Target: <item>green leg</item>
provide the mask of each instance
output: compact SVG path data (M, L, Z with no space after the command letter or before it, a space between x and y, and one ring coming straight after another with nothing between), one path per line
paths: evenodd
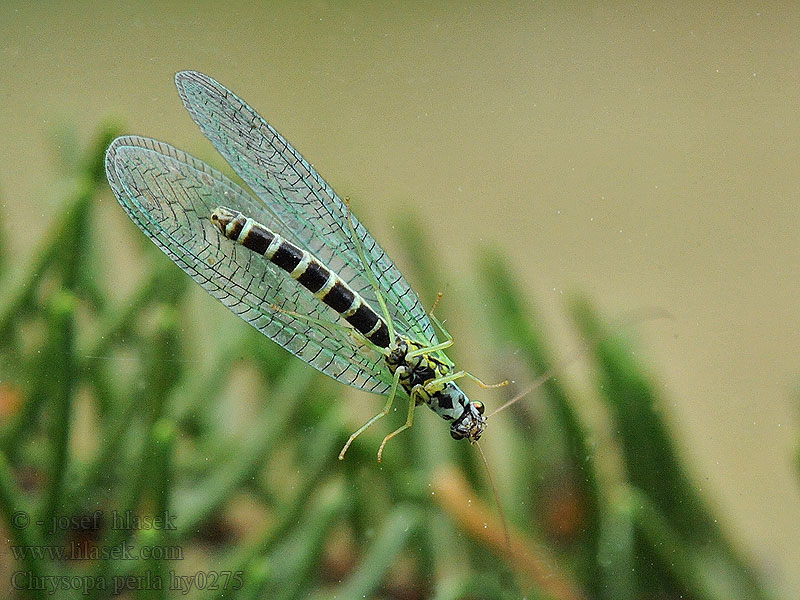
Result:
M453 342L451 339L444 342L428 347L418 349L407 353L406 356L407 358L411 358L425 354L427 354L448 348L448 347L452 346Z
M372 286L386 322L389 333L390 343L393 347L395 340L395 333L391 317L390 317L386 303L381 292L377 281L369 263L367 261L363 246L360 239L357 235L351 219L351 214L349 197L345 197L345 203L347 210L347 222L353 243L363 267L364 271Z
M433 324L439 329L446 339L452 342L453 338L451 334L447 330L442 322L431 312L429 315L431 319Z
M410 395L409 402L408 415L405 424L386 436L379 447L378 454L378 462L382 462L382 454L385 446L388 441L403 431L411 427L413 423L413 418L416 405L416 394L414 394L412 389L412 394Z
M443 292L438 292L436 300L430 312L429 311L429 316L433 323L441 332L447 340L452 341L453 339L452 335L448 332L441 321L436 317L434 313L440 302L443 296Z
M487 384L474 375L466 371L462 370L430 381L424 385L434 387L440 384L450 382L464 377L468 377L477 383L481 387L485 389L503 387L509 384L508 379L496 384Z
M364 431L378 420L388 414L395 398L401 372L404 367L399 367L394 374L391 390L386 403L382 411L373 417L355 432L350 437L342 449L339 455L339 460L343 460L346 452L354 440Z
M440 292L432 310L430 311L429 315L433 322L441 331L446 338L444 342L407 353L407 357L411 358L425 354L427 354L446 349L453 345L453 338L434 314L434 311L442 296L442 293Z
M270 308L276 312L280 312L289 315L298 320L314 323L329 329L339 331L347 336L354 337L377 352L385 356L389 353L388 349L377 346L371 341L351 326L335 322L320 319L292 311L286 310L274 304Z
M284 309L274 304L270 305L271 310L289 315L296 319L305 321L321 325L327 328L343 330L353 330L352 327L339 323L326 320L320 319L307 315Z

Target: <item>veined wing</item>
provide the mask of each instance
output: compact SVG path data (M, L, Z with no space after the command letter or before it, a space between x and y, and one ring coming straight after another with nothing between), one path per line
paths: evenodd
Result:
M270 211L230 179L199 160L164 143L142 137L129 136L116 138L106 153L106 172L114 194L133 221L180 267L210 293L248 323L315 368L344 383L379 394L387 393L391 380L381 355L363 346L354 336L336 326L326 327L324 323L335 321L339 316L284 272L251 251L223 237L210 221L212 210L221 205L235 209L280 232L281 225ZM282 311L271 310L273 305L316 320L307 320Z
M176 74L176 85L187 109L204 134L281 223L280 233L315 255L332 269L377 310L379 306L373 288L365 274L347 223L348 211L343 202L308 162L274 129L247 104L224 86L206 75L191 70ZM395 329L404 335L432 345L437 339L430 321L416 294L380 246L356 218L351 216L355 233L364 249L367 261L386 301Z

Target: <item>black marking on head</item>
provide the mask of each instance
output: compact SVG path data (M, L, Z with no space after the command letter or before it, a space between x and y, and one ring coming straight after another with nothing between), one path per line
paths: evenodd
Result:
M321 298L323 302L331 307L338 312L342 313L347 310L351 306L355 296L354 292L346 287L341 281L337 281L331 289Z
M313 293L319 291L329 279L330 271L320 263L316 261L311 261L304 271L298 276L297 281Z
M375 325L379 319L378 315L369 306L362 302L356 311L356 312L345 318L355 329L363 334L365 334L371 330Z
M410 384L413 388L414 385L423 385L435 378L435 371L428 365L423 363L423 365L414 367L412 370L412 375ZM451 404L450 408L452 408Z
M286 271L289 272L293 271L301 261L303 256L303 252L293 244L285 240L278 248L273 256L270 260L275 264Z
M482 410L482 406L479 402L478 405L472 404L468 404L461 416L452 423L450 429L451 435L455 440L467 438L471 443L479 440L486 426L486 417L484 417Z
M453 408L452 397L448 394L442 394L439 390L433 394L434 401L435 400L440 408L449 410Z
M250 230L244 239L239 242L247 248L261 255L265 253L274 236L270 231L254 223Z
M383 348L388 348L390 341L388 328L385 322L382 319L379 328L367 338L376 345Z

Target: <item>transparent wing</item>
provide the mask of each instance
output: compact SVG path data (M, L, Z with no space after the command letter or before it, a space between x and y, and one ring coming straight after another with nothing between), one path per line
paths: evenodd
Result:
M319 301L287 274L259 256L221 235L210 221L211 211L221 205L235 209L280 232L275 216L258 201L231 180L201 161L166 144L150 139L130 136L117 138L108 149L106 157L106 172L114 194L133 221L180 267L211 294L248 323L312 366L343 383L379 394L387 393L392 379L380 355L359 343L356 338L340 327L324 325L339 318L337 313ZM316 322L271 309L273 305L320 321Z
M347 221L348 209L332 189L315 170L286 140L248 105L220 83L205 75L191 70L176 74L176 85L187 109L204 134L282 224L278 231L322 260L375 308L379 308L374 290L363 270ZM380 246L358 220L351 216L355 232L365 251L367 261L386 300L395 329L408 337L432 344L437 341L433 327L417 296Z

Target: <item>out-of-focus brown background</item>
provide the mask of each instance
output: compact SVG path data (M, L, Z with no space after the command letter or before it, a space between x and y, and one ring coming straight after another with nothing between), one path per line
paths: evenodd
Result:
M793 456L798 439L798 389L800 385L800 104L800 6L796 3L596 3L442 3L437 6L375 6L370 3L305 2L266 7L260 3L152 4L5 2L0 7L0 208L11 251L21 267L59 208L60 190L55 168L54 131L71 122L87 140L106 116L123 121L126 131L160 138L221 165L180 104L171 79L177 70L191 68L210 73L252 104L312 162L342 195L351 195L360 217L387 248L394 248L392 224L408 214L420 219L453 277L443 304L454 332L473 346L471 370L480 373L480 332L470 328L481 306L459 307L459 291L473 284L474 260L483 247L498 247L516 262L520 279L565 345L575 345L562 312L567 293L584 291L610 316L645 307L662 307L676 318L640 326L641 346L662 383L670 418L696 480L728 521L724 525L791 598L800 594L800 498ZM109 245L109 264L125 264L125 250ZM122 287L138 270L132 265L114 275ZM107 215L120 210L108 196ZM109 219L109 229L122 227L120 219Z

